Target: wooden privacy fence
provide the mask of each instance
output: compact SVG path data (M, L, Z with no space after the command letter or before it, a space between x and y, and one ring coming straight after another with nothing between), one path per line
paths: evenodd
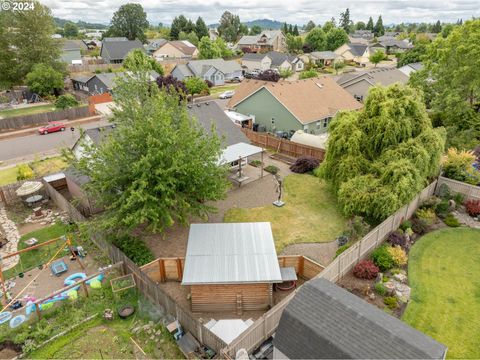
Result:
M78 107L36 114L22 116L18 116L0 119L0 131L7 131L48 124L49 121L72 120L87 117L94 115L90 111L88 106L82 106Z
M465 196L465 200L471 199L475 199L480 200L480 187L472 185L462 182L444 177L440 176L438 182L436 193L438 195L441 189L442 185L448 186L449 190L455 193L459 193Z
M116 247L104 239L99 233L90 233L92 241L109 257L113 264L122 262L124 273L133 275L135 279L138 290L160 310L172 316L177 318L183 329L192 333L201 343L206 345L214 350L218 353L221 349L225 348L227 344L221 339L204 326L202 322L193 317L189 311L184 309L180 306L166 293L145 273L120 250ZM68 212L71 219L77 222L83 222L86 220L81 213L48 183L44 183L48 193L57 206L63 210Z
M380 246L387 237L389 233L397 229L403 220L410 218L422 202L434 194L437 182L436 180L424 189L407 205L401 208L374 229L363 238L337 257L334 261L321 271L315 278L324 278L330 281L335 282L354 267L360 260L364 258L377 247ZM254 350L264 341L273 334L278 326L283 311L298 290L291 294L257 320L243 333L223 350L222 352L225 357L234 358L237 351L241 349L246 349L249 353Z
M158 283L168 281L182 281L185 258L183 257L173 257L171 258L159 258L141 267L142 272L146 274L154 281ZM312 279L324 269L323 266L308 258L300 255L279 255L278 259L280 267L294 267L298 276L306 280Z
M251 142L256 145L265 148L273 150L279 153L284 154L296 158L303 156L308 156L313 157L321 161L323 161L325 154L325 150L306 145L295 143L289 140L273 136L272 134L255 132L246 128L242 129Z

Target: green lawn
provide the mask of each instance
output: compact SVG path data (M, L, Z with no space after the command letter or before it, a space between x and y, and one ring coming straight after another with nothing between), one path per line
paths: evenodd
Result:
M4 275L7 279L16 275L21 272L25 272L41 264L45 264L58 250L63 241L60 241L20 254L20 262L13 268L4 272ZM27 247L24 240L34 237L41 243L67 234L69 227L60 223L58 223L24 235L20 239L18 246L18 251ZM63 256L67 253L63 251L59 253L59 257Z
M3 185L11 184L17 182L17 170L16 166L5 169L1 170L0 171L0 186L5 186Z
M65 161L62 157L53 157L47 159L34 161L28 164L33 170L37 177L43 176L61 171L67 167L67 163ZM17 182L17 167L15 166L0 171L0 186L11 184Z
M281 208L271 205L261 208L247 209L231 208L225 215L225 222L249 222L253 221L260 222L264 221L271 222L277 250L279 252L287 245L298 243L327 242L335 240L347 227L347 221L341 213L334 195L329 189L326 183L311 175L292 174L285 178L284 185L285 190L283 199L287 205Z
M210 96L215 97L226 91L233 90L234 90L240 85L238 83L234 84L221 86L212 87L210 90Z
M47 104L45 105L31 106L22 108L1 110L0 113L0 117L4 117L3 118L19 116L35 114L40 113L53 111L55 110L55 106L51 104Z
M411 249L408 264L409 282L412 289L412 295L411 300L403 316L403 320L410 325L427 334L448 347L447 358L480 358L480 230L464 228L448 228L429 233L419 240Z

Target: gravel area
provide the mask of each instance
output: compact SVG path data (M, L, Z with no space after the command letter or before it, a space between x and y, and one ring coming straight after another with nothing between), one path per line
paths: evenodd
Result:
M333 260L338 247L336 242L334 241L326 243L303 243L286 246L280 255L302 255L311 259L315 261L324 266L329 265Z

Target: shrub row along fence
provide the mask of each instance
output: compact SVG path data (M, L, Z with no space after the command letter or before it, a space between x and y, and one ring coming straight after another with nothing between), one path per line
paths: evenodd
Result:
M480 187L472 185L462 182L444 177L440 176L438 180L437 190L435 191L438 196L442 190L442 186L447 186L450 192L459 193L465 196L465 200L473 199L476 200L480 200Z
M172 258L159 258L141 267L142 272L148 275L153 280L156 282L175 281L181 281L183 277L183 273L185 258L183 257L174 257ZM300 255L292 255L282 256L278 256L279 265L282 267L294 267L298 276L306 280L311 279L320 273L324 268L323 266L308 258Z
M133 275L135 279L138 290L157 307L171 316L176 317L184 330L188 331L202 343L213 349L218 353L221 349L225 348L227 344L221 339L204 326L202 322L193 317L189 311L182 308L147 275L120 250L116 247L104 239L100 234L92 233L91 239L110 259L114 263L122 262L124 273ZM86 220L79 211L48 183L44 182L47 193L60 209L67 212L73 221L80 223Z
M269 149L274 150L275 152L296 158L303 156L309 156L317 159L323 161L325 154L325 150L318 148L306 145L295 143L287 139L279 138L267 133L263 133L255 132L246 128L242 129L251 142L258 146Z
M368 256L370 252L383 243L389 233L396 230L405 219L410 218L423 201L435 194L437 180L436 180L424 189L408 204L389 217L364 237L364 238L353 245L339 256L314 278L324 278L332 282L336 282L349 271L361 260ZM250 353L275 332L284 309L295 294L297 290L287 297L257 320L241 335L236 339L223 351L223 356L233 358L239 349L245 349Z
M112 70L121 68L123 66L120 64L82 64L77 65L69 64L71 65L67 65L67 68L68 72L72 73L81 72L94 72L98 70L98 71L105 72L109 71L109 69L113 69Z
M49 121L72 120L87 117L94 115L90 111L89 106L80 106L80 107L58 110L56 111L22 116L18 116L0 119L0 131L7 131L48 124Z

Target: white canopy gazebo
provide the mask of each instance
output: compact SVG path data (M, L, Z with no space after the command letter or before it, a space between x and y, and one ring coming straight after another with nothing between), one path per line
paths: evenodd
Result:
M230 164L238 162L238 175L235 180L239 182L240 184L244 181L249 178L242 175L242 161L250 156L261 154L261 161L263 165L263 155L264 149L260 147L245 143L241 142L229 146L225 149L220 157L219 161L219 165ZM263 177L263 166L261 166L261 177Z

